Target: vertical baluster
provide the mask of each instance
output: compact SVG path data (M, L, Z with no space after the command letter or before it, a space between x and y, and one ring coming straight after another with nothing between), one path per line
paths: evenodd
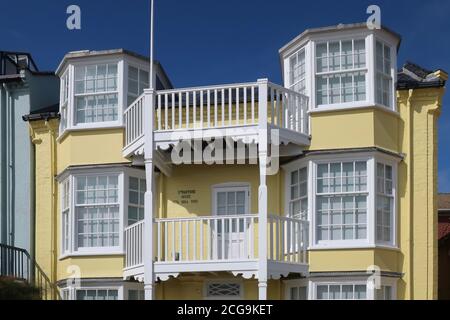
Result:
M233 101L232 94L232 88L229 88L228 94L229 100L229 124L231 127L232 123L232 99Z
M175 221L176 220L172 221L172 253L171 251L172 256L172 260L175 261L176 261L176 246L175 229Z
M161 223L159 220L157 223L158 229L157 236L158 250L158 254L157 261L160 262L161 262L161 252L162 248L161 241Z
M200 128L203 128L204 126L204 92L202 89L200 92Z
M256 124L255 119L255 86L252 86L251 89L251 110L252 124Z
M183 261L183 251L184 251L182 246L183 244L182 239L183 239L182 235L183 231L182 225L182 221L179 221L178 224L178 233L179 231L178 237L178 241L179 249L178 247L179 253L179 261Z
M250 259L254 259L255 255L254 243L255 231L254 233L255 223L255 219L256 218L252 217L250 219L250 256L249 254Z
M190 222L188 219L186 222L186 232L185 236L186 242L186 261L190 261L190 249L189 251L190 243L190 231L189 233Z
M214 93L214 125L216 127L218 127L218 90L216 89L215 88Z
M157 95L158 99L158 125L157 130L162 130L162 109L161 111L162 103L162 96L159 94Z
M164 258L163 262L167 262L169 261L168 256L169 252L168 250L169 246L168 237L168 224L169 224L166 220L164 223L164 240L165 238L164 245L164 252L165 250Z
M269 248L270 248L269 255L269 259L271 260L275 260L274 257L274 234L273 225L274 219L273 217L269 217L268 219L269 225L269 232L270 236L269 237L270 241Z
M223 260L225 259L225 221L222 217L220 226L221 228L220 237L221 245L220 243L221 249L221 253L219 256L221 257L218 259Z
M275 100L274 93L274 89L269 87L270 94L270 98L271 114L271 124L274 125L275 125L275 113L274 106Z
M285 259L284 257L286 252L285 247L285 234L286 222L283 220L282 219L281 226L281 245L281 261L285 261Z
M204 240L203 242L204 234L204 228L203 221L201 220L199 221L200 225L200 260L203 261L204 259L204 252L205 248L207 251L208 247L204 248ZM207 241L205 244L207 245Z
M196 220L193 220L193 261L197 261L197 246L198 242L197 235L197 224ZM200 242L201 245L204 245L202 244L204 243Z
M242 231L244 234L244 243L241 254L241 258L246 259L248 259L248 233L247 226L248 218L242 218L240 222L242 222L243 229ZM239 226L240 228L240 225Z
M240 88L236 88L235 91L236 89L236 125L240 125Z
M247 125L247 89L249 88L245 87L243 88L244 94L243 100L244 102L244 125Z
M168 129L169 124L168 119L169 112L168 108L169 108L168 94L166 93L164 96L164 113L165 111L164 120L164 130L168 130L169 128Z
M275 230L276 236L275 235L276 243L276 257L277 258L273 259L278 261L280 256L280 219L278 218L276 218L275 226Z
M189 117L190 119L189 110L189 106L190 102L189 97L189 91L186 91L186 129L189 129L190 124Z
M221 92L221 96L222 104L221 102L222 110L221 114L222 118L222 126L225 127L225 89L222 89Z
M178 106L179 108L178 112L179 114L178 119L179 117L179 122L178 129L181 129L182 127L182 118L183 110L183 106L182 102L183 94L181 91L178 98L179 100Z
M210 92L211 92L208 88L207 93L207 128L210 128L211 126L211 107Z
M193 91L193 124L194 130L197 126L197 96L197 92L195 91Z
M213 251L213 239L214 235L213 234L213 230L211 226L212 222L212 220L208 219L207 222L207 235L206 233L207 241L207 249L208 249L206 253L207 253L207 260L213 260L214 258L212 257Z
M171 97L172 101L172 117L171 121L172 125L171 126L171 130L175 130L175 109L176 105L175 98L175 93L172 93Z

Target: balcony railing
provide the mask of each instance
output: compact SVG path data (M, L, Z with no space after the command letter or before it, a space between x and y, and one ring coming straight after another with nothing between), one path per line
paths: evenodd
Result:
M260 108L267 108L268 124L283 129L294 131L309 136L308 102L309 98L299 93L272 83L251 83L215 86L158 91L155 96L154 117L154 130L158 132L179 131L186 130L221 129L225 128L258 125L260 112ZM126 129L126 148L137 142L144 135L143 110L145 106L145 95L141 95L124 113L124 118ZM260 101L260 93L267 89L267 101Z
M258 259L258 249L261 240L259 236L258 227L259 215L239 215L237 216L223 216L169 219L156 219L154 225L154 243L155 263L166 263L175 264L232 261L250 261ZM307 264L308 232L309 222L302 220L269 215L267 229L267 253L269 261L296 264ZM140 267L143 263L143 229L144 223L140 222L130 227L125 230L126 268Z
M125 259L125 269L141 266L144 264L143 258L143 253L144 231L144 222L142 221L125 228L125 250L126 254Z

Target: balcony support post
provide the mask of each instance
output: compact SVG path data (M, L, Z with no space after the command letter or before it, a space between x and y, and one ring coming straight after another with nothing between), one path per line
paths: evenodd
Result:
M154 125L154 103L156 93L154 89L145 90L144 126L144 154L146 177L146 183L147 187L145 195L144 212L144 241L143 245L144 275L145 300L153 300L155 296L155 289L154 284L155 280L154 275L153 229L154 215L154 197L153 193L154 189L154 163L153 159L154 143L153 129Z
M259 148L258 152L260 175L260 182L258 196L258 204L259 220L258 224L259 232L259 248L258 257L259 261L258 270L258 284L259 300L267 300L268 276L268 260L267 235L268 213L268 202L267 195L268 195L267 184L268 145L268 108L267 104L268 98L268 79L260 79L258 82L258 87L259 97L258 101L259 107Z

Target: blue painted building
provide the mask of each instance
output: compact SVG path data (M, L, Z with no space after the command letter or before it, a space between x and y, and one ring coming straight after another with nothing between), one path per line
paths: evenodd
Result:
M59 92L59 80L53 72L43 72L39 71L30 54L26 53L0 51L0 243L25 249L33 254L34 244L34 189L33 173L34 163L34 147L30 140L28 124L23 121L23 116L27 115L58 112Z

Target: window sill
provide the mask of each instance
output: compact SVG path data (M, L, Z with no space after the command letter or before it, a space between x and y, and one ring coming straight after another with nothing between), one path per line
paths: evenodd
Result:
M331 245L318 245L310 246L307 251L317 251L338 250L354 250L369 249L367 250L380 249L385 250L400 251L399 247L385 245L375 244L377 245L369 244L358 244L350 245L352 244L344 245L335 245L329 244Z
M124 125L117 123L107 123L103 124L98 124L86 126L87 125L80 126L76 126L68 128L65 129L63 133L58 136L57 141L58 142L59 142L65 138L69 133L74 132L88 131L97 130L119 129L125 129Z
M62 255L58 258L59 260L60 261L71 258L90 257L95 257L104 256L102 257L109 256L124 256L125 254L124 252L118 251L112 251L110 252L77 252L69 253Z
M388 108L388 107L381 105L377 104L373 105L369 105L366 101L362 103L339 104L333 105L328 105L320 106L308 112L310 114L322 113L340 111L345 111L363 109L375 109L389 113L395 115L399 117L400 116L399 112L396 111Z

